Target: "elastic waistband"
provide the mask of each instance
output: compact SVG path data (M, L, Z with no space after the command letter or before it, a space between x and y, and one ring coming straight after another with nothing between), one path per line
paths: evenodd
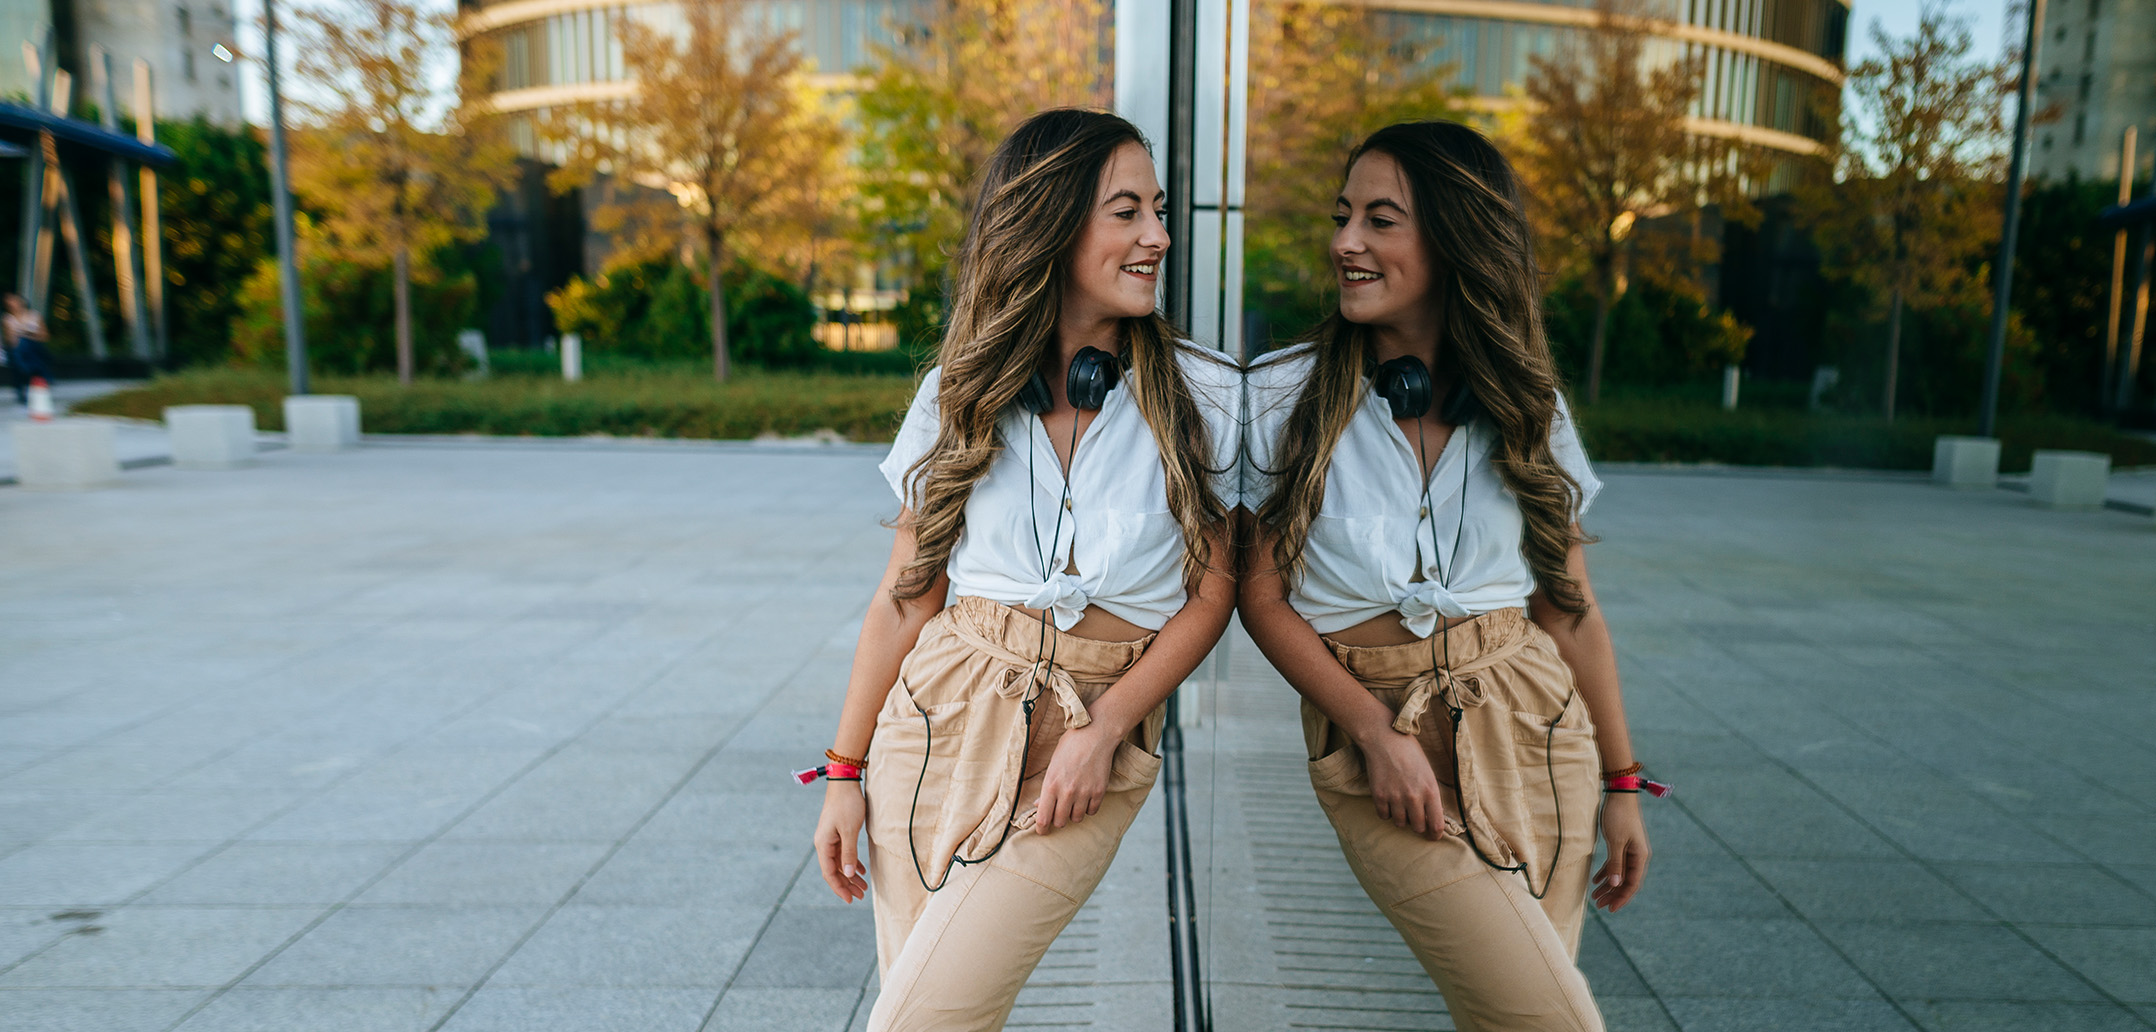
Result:
M955 634L1009 662L1022 665L1053 657L1054 665L1079 682L1109 682L1121 677L1143 654L1156 635L1128 642L1110 642L1082 637L1056 629L1050 621L1043 635L1043 622L1012 607L977 596L961 596L937 615Z
M1366 682L1407 682L1432 671L1433 643L1439 662L1456 671L1493 665L1524 647L1540 629L1526 619L1525 610L1514 606L1479 615L1435 636L1397 645L1362 647L1344 645L1325 637L1323 641L1351 675ZM1434 642L1440 635L1450 639Z

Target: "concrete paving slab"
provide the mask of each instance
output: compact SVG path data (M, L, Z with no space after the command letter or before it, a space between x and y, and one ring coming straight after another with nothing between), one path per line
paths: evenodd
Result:
M135 906L109 912L0 976L0 986L29 988L146 987L220 987L248 970L260 957L285 942L315 919L321 908L297 907L197 908Z
M354 900L359 905L430 905L552 904L573 890L609 851L608 842L566 843L538 842L516 843L479 843L438 840L418 850Z
M714 999L712 990L692 989L570 987L554 988L491 986L479 991L440 1028L445 1032L696 1032L702 1025Z
M489 986L726 987L771 915L769 909L753 906L704 907L571 904L560 909L489 979Z
M210 994L206 990L180 989L0 989L0 1032L82 1032L85 1028L104 1032L163 1032Z
M1887 993L1897 998L2082 1002L2101 999L2087 979L2051 960L2012 929L1990 924L1940 923L1936 924L1822 923L1817 927L1843 954Z
M1895 1006L1884 1000L1743 1000L1670 996L1664 1000L1682 1032L1781 1032L1800 1028L1809 1032L1909 1032L1916 1028Z
M272 955L242 983L254 987L293 986L470 986L490 972L547 913L546 907L347 907L340 909L296 941Z
M847 1028L858 1012L864 1019L868 1008L859 989L744 988L728 991L702 1032L832 1032Z
M2108 1004L2008 1003L1977 1001L1912 1001L1902 1005L1927 1032L2025 1032L2032 1029L2056 1030L2061 1032L2140 1032L2147 1027L2131 1010Z
M238 842L228 845L140 897L141 903L165 905L265 905L334 904L349 899L360 887L378 877L411 848L401 843L268 843Z
M428 1032L460 996L457 991L443 988L331 988L263 989L242 987L223 993L179 1026L177 1032L292 1032L297 1029L334 1029L338 1032Z

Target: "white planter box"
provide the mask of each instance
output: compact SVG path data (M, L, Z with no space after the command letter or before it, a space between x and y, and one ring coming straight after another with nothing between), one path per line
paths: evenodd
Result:
M284 398L283 409L290 447L298 451L335 451L354 447L359 443L360 409L357 397L334 395L297 395Z
M2039 450L2034 453L2030 485L2032 497L2039 503L2055 508L2099 508L2106 497L2111 457L2102 453L2055 450Z
M175 466L186 469L228 469L251 463L256 451L254 412L250 407L238 405L183 405L164 409L164 420L169 433Z
M120 474L113 424L101 420L62 419L54 421L17 423L13 430L18 482L24 487L71 489L98 487L116 483Z
M1988 489L1997 487L2000 450L2000 443L1994 438L1942 435L1935 439L1933 478L1936 483L1956 489Z

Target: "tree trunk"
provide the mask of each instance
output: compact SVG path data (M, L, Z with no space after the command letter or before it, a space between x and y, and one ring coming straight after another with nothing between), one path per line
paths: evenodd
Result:
M709 266L707 273L707 287L710 304L711 336L714 364L714 378L716 382L724 383L730 375L729 346L726 324L726 309L723 291L722 272L725 260L723 235L716 230L706 227L706 237Z
M1597 272L1595 290L1595 314L1591 339L1590 361L1587 381L1586 402L1591 405L1599 401L1599 390L1603 371L1609 320L1613 301L1614 287L1610 271L1606 268Z
M408 246L400 245L396 250L393 263L396 356L399 384L408 385L413 381L414 363L410 301L410 267Z
M1903 293L1897 286L1891 294L1888 337L1884 383L1883 411L1886 419L1890 422L1894 419L1898 377L1898 356L1902 325Z

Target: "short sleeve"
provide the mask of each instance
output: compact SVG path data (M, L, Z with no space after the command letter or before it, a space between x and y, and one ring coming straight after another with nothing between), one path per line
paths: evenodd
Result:
M1595 473L1590 463L1568 405L1563 396L1558 395L1551 431L1551 446L1554 459L1577 483L1580 493L1575 518L1584 516L1602 488L1602 483Z
M906 477L913 465L933 447L939 432L938 386L940 382L940 366L929 371L923 378L887 456L878 467L902 505L913 505Z

